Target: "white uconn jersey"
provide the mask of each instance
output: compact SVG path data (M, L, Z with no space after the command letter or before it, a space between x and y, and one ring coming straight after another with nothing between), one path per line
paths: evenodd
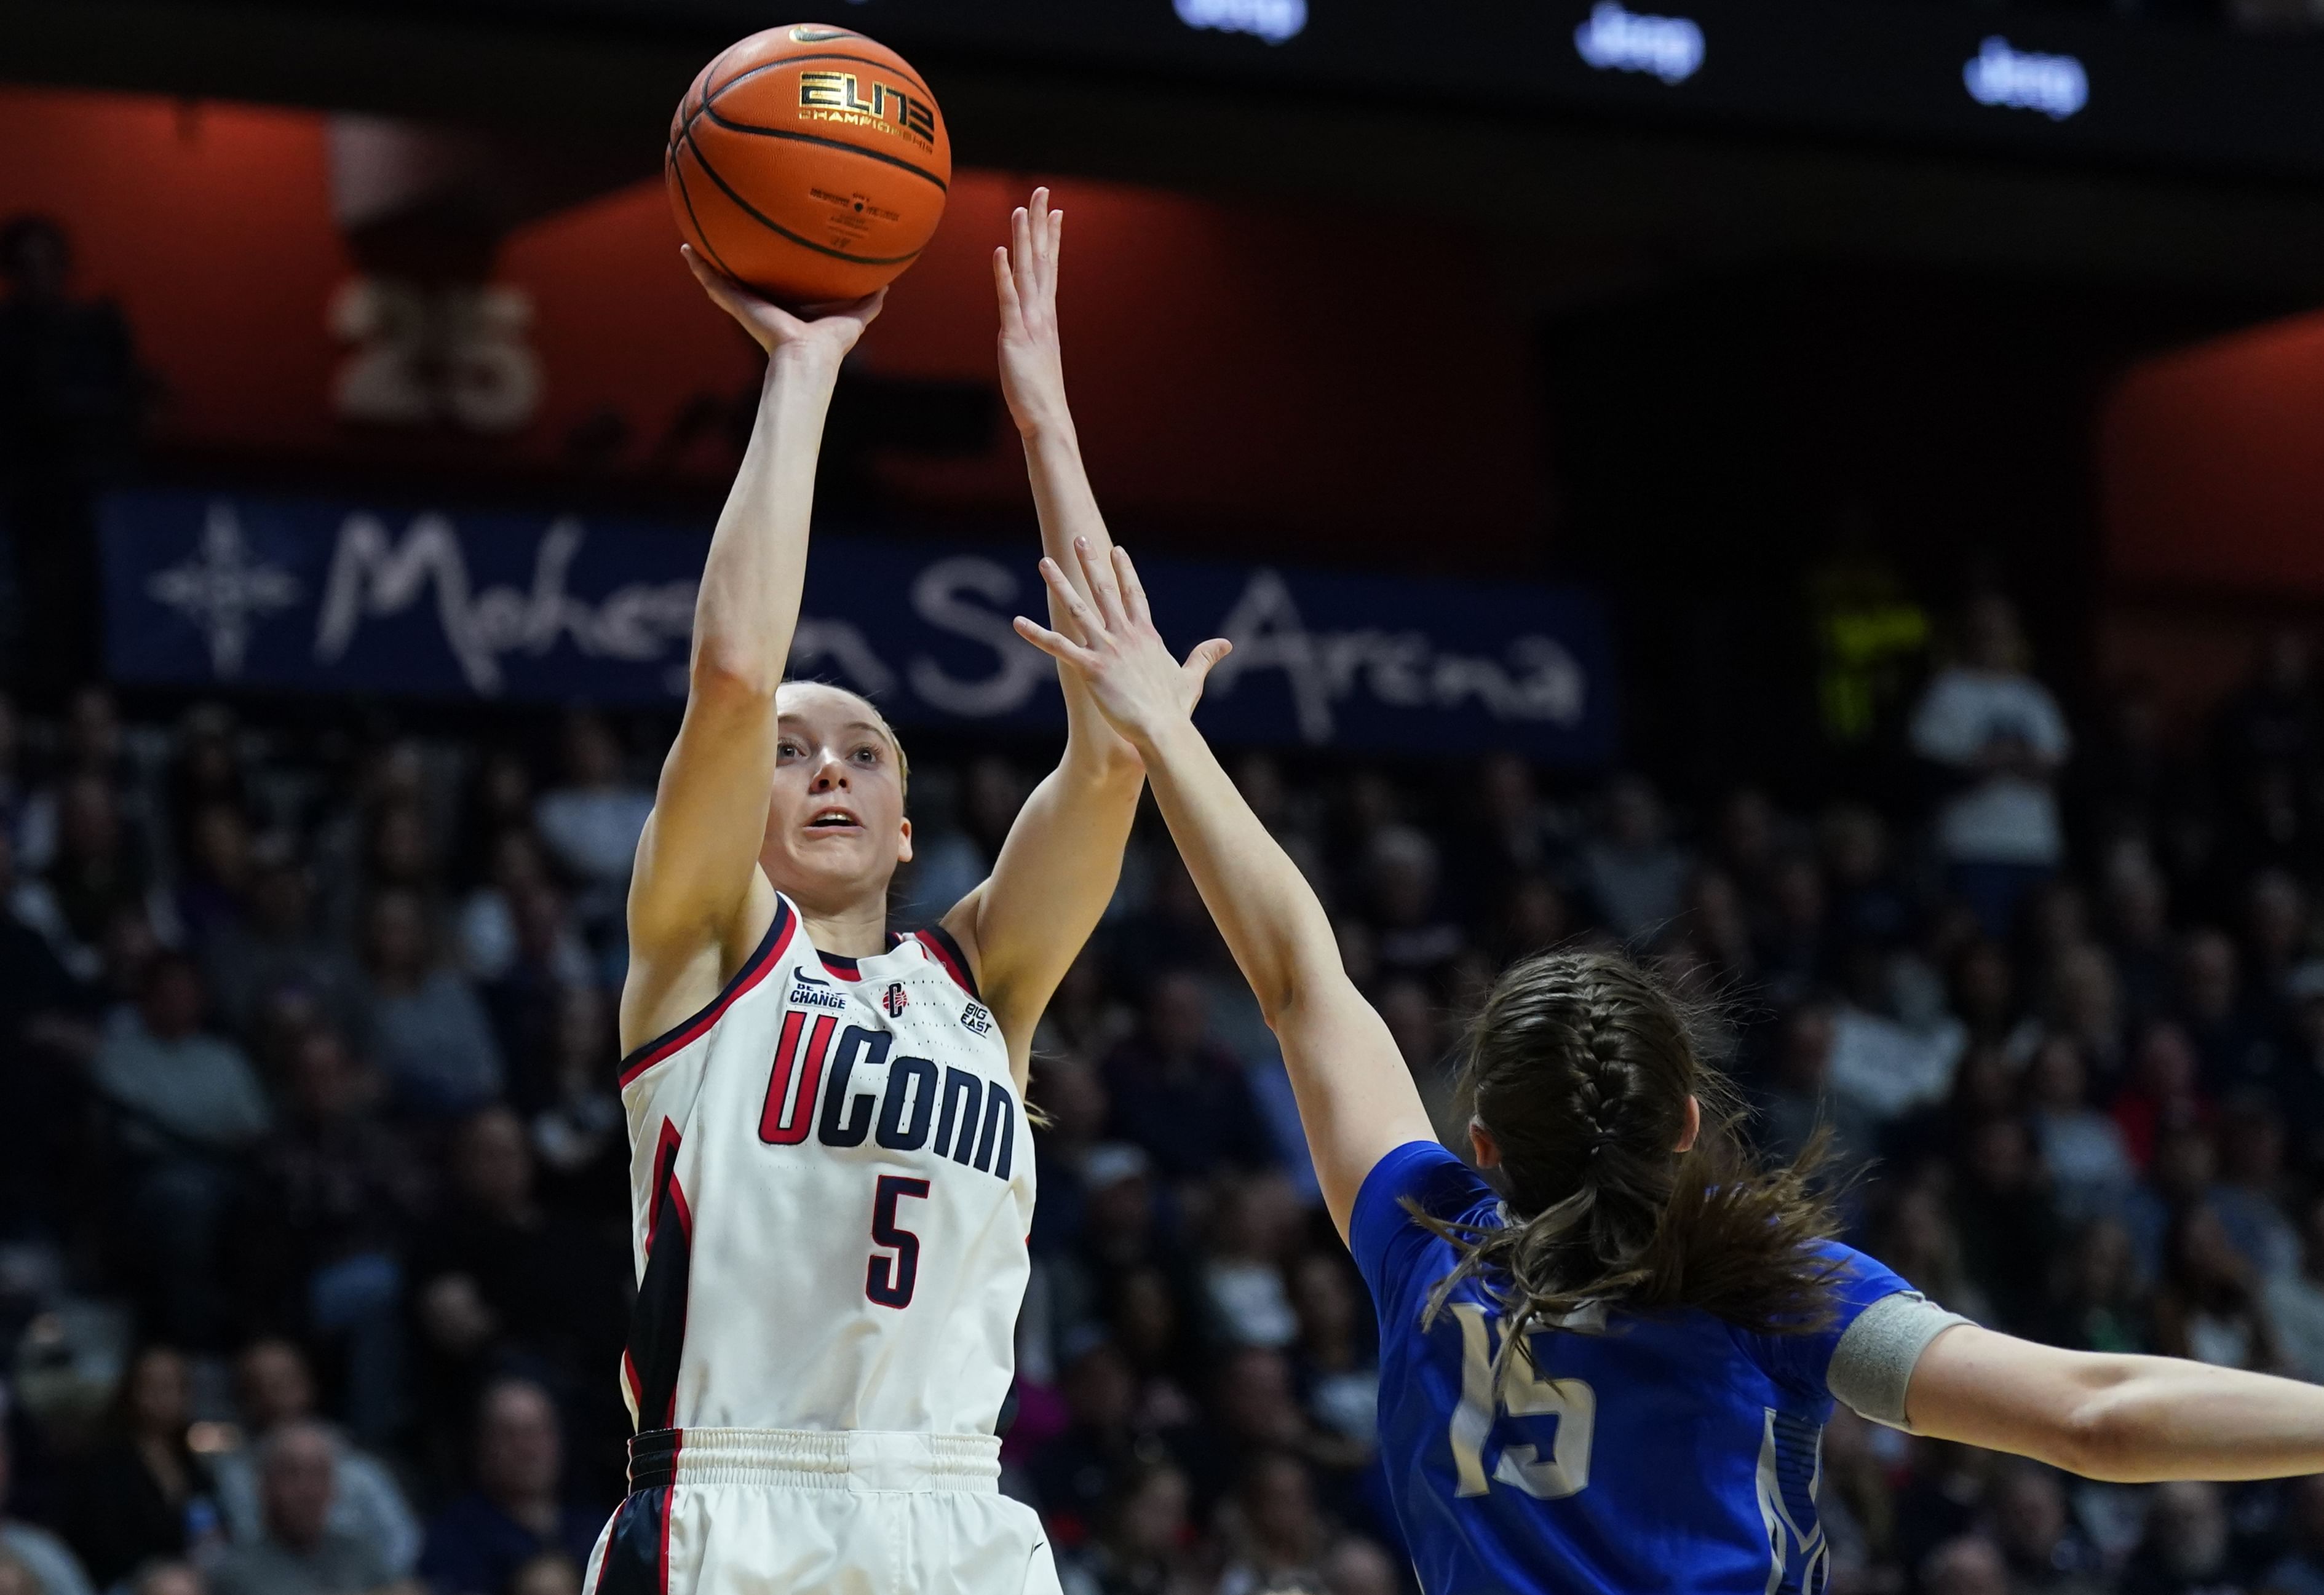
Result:
M625 1059L620 1077L631 1138L633 1245L641 1281L622 1378L640 1430L706 1427L991 1434L1012 1378L1014 1326L1030 1268L1025 1242L1035 1200L1033 1147L1002 1038L952 939L939 929L892 939L889 952L858 961L817 954L794 904L781 897L765 940L710 1007Z

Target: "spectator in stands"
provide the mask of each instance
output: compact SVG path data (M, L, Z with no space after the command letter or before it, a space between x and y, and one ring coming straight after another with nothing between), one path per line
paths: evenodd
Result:
M1625 940L1644 943L1657 936L1678 910L1692 862L1687 852L1668 839L1663 805L1653 786L1640 776L1618 777L1607 791L1601 830L1581 852L1579 877L1602 920Z
M2068 1037L2055 1035L2041 1043L2026 1070L2026 1098L2038 1155L2049 1176L2059 1218L2070 1225L2117 1211L2137 1177L2118 1124L2089 1105L2082 1048Z
M2239 956L2232 939L2215 927L2202 927L2189 934L2181 945L2175 1014L2200 1056L2202 1089L2218 1099L2241 1089L2265 1085L2274 1072L2275 1052L2268 1019L2247 1000L2239 969Z
M1757 1129L1760 1147L1770 1157L1785 1161L1795 1160L1819 1129L1828 1128L1835 1166L1850 1170L1862 1167L1878 1148L1877 1127L1867 1109L1853 1099L1834 1094L1828 1086L1833 1040L1833 1019L1828 1006L1810 1002L1792 1010L1781 1027L1771 1074L1759 1096Z
M2062 1481L2054 1471L2038 1463L2014 1459L2004 1464L1996 1489L1993 1516L1997 1543L2008 1570L2013 1595L2106 1595L2106 1572L2098 1551L2070 1520Z
M1260 1595L1260 1591L1319 1582L1319 1568L1330 1542L1329 1529L1318 1509L1313 1479L1306 1465L1296 1455L1263 1450L1246 1461L1238 1489L1221 1514L1221 1535L1230 1557L1217 1584L1218 1595Z
M1167 1461L1146 1459L1131 1466L1116 1481L1104 1507L1098 1535L1078 1551L1068 1549L1059 1557L1060 1578L1065 1595L1183 1595L1196 1588L1185 1552L1193 1532L1189 1518L1190 1491L1185 1474Z
M2301 1258L2298 1271L2268 1278L2264 1287L2264 1305L2277 1333L2288 1371L2312 1382L2324 1383L2324 1195L2311 1197L2305 1204L2301 1230Z
M2135 1354L2152 1349L2153 1331L2141 1286L2136 1254L2129 1232L2118 1219L2104 1218L2085 1224L2072 1240L2061 1272L2064 1276L2052 1326L2045 1337L2050 1342L2075 1350Z
M208 1583L199 1569L187 1562L157 1558L141 1566L125 1584L131 1595L208 1595Z
M623 750L610 725L599 715L579 712L568 716L564 733L564 782L542 794L535 807L535 821L550 854L585 888L584 914L595 918L618 913L634 861L636 846L653 802L652 790L627 777Z
M523 1368L551 1385L591 1426L575 1437L593 1465L608 1425L626 1428L607 1369L618 1367L627 1319L628 1252L609 1243L602 1229L542 1204L537 1184L537 1166L522 1121L506 1107L484 1108L459 1126L451 1149L449 1201L412 1245L411 1268L420 1313L427 1422L440 1434L455 1430L492 1376L503 1368Z
M1967 1535L1940 1544L1921 1565L1919 1586L1923 1595L2013 1595L2006 1564L1997 1545L1983 1535Z
M221 1015L235 1031L249 1032L268 1000L290 991L343 1034L358 1035L364 1021L360 970L337 945L320 935L312 912L309 873L287 838L271 838L254 847L245 915L217 926L199 941L204 970Z
M2206 1193L2207 1204L2217 1213L2230 1240L2261 1282L2297 1273L2301 1259L2301 1236L2285 1213L2286 1182L2282 1165L2284 1140L2280 1107L2265 1092L2247 1091L2230 1102L2221 1116L2217 1139L2218 1179Z
M626 1184L628 1163L627 1119L605 1060L619 1055L613 1000L597 987L580 984L560 991L556 1030L539 1065L525 1074L546 1078L545 1101L530 1120L531 1141L543 1170L543 1184L552 1207L579 1214L602 1213L606 1222L617 1230L627 1223L627 1203L617 1200Z
M271 1537L294 1547L311 1544L317 1529L327 1527L341 1561L382 1572L380 1581L406 1576L416 1563L420 1546L420 1526L385 1464L315 1419L315 1382L303 1353L286 1339L272 1338L253 1341L238 1356L235 1371L239 1411L251 1444L217 1456L211 1464L217 1500L230 1537L240 1546L256 1545ZM277 1491L268 1447L286 1434L297 1437L284 1471L293 1497L313 1482L309 1453L318 1443L329 1455L329 1482L318 1524L309 1524L303 1497L290 1502L297 1532L287 1535L276 1522ZM359 1563L349 1554L348 1546L362 1552ZM371 1584L325 1587L370 1589Z
M1067 1544L1076 1543L1100 1529L1107 1509L1142 1457L1167 1452L1167 1440L1139 1420L1137 1380L1130 1364L1112 1341L1087 1336L1064 1365L1063 1388L1070 1415L1067 1426L1043 1443L1031 1459L1028 1471L1047 1520Z
M2052 1258L2060 1236L2058 1223L2025 1122L2015 1115L1986 1119L1969 1131L1958 1157L1961 1176L1954 1195L1955 1225L1963 1238L1964 1262L1970 1277L1992 1308L1992 1324L2022 1333L2035 1332L2045 1316Z
M83 1461L69 1493L62 1529L98 1589L106 1588L153 1558L176 1558L206 1547L217 1535L217 1519L208 1465L188 1444L189 1420L189 1371L184 1357L172 1348L152 1345L134 1359L116 1393L106 1437Z
M124 1199L125 1239L141 1259L141 1271L157 1323L189 1343L208 1345L223 1329L226 1305L219 1298L220 1230L239 1178L235 1159L266 1133L272 1114L263 1087L240 1047L201 1029L205 999L196 966L181 953L164 952L144 972L138 1005L114 1015L92 1063L91 1080L119 1119L118 1139L128 1157L130 1178Z
M2214 1209L2200 1203L2182 1207L2166 1234L2163 1277L2153 1302L2157 1351L2221 1366L2265 1372L2277 1371L2283 1363L2249 1262L2236 1250Z
M17 912L13 839L0 824L0 1093L10 1104L17 1126L7 1159L0 1159L0 1234L57 1229L65 1223L64 1174L78 1150L72 1133L80 1116L79 1071L98 1046L97 993L69 973L47 939Z
M1216 1340L1225 1344L1285 1348L1296 1337L1297 1326L1284 1277L1284 1266L1296 1238L1301 1218L1289 1182L1279 1174L1225 1178L1214 1188L1202 1268L1205 1304Z
M55 853L46 867L44 884L69 966L75 964L74 952L97 944L110 917L124 910L147 908L151 877L140 850L125 833L115 791L105 778L81 773L63 782L58 791Z
M1351 1535L1340 1539L1326 1552L1319 1572L1323 1595L1398 1595L1404 1585L1394 1561L1379 1544Z
M1375 1348L1370 1341L1370 1321L1360 1281L1351 1277L1346 1258L1312 1250L1290 1267L1291 1291L1300 1329L1292 1368L1301 1402L1320 1441L1329 1448L1333 1465L1350 1469L1368 1462L1377 1451L1379 1371Z
M1239 1061L1211 1036L1208 998L1201 980L1188 969L1157 972L1148 986L1142 1026L1107 1059L1104 1082L1111 1105L1113 1135L1144 1148L1166 1179L1201 1178L1224 1168L1260 1169L1273 1161L1273 1149Z
M1370 908L1379 963L1389 971L1425 977L1436 975L1462 950L1465 941L1461 928L1443 917L1438 907L1441 870L1436 846L1424 832L1411 825L1393 825L1381 827L1371 838L1365 864Z
M2026 652L2014 607L1999 595L1987 595L1971 602L1963 617L1960 659L1935 676L1914 713L1910 734L1914 753L1945 774L1950 791L1939 810L1938 840L1951 888L1974 908L1988 936L2007 936L2020 899L2062 862L2065 844L2052 786L2071 746L2064 719L2050 692L2025 671Z
M503 1595L520 1569L546 1552L559 1552L577 1563L587 1562L603 1517L567 1502L562 1495L563 1443L555 1406L540 1386L520 1379L503 1379L486 1387L478 1404L473 1489L451 1504L429 1525L420 1571L438 1595Z
M467 982L456 970L436 960L423 906L412 893L401 890L384 891L374 899L364 917L364 950L366 1001L374 1057L385 1074L400 1103L417 1113L457 1118L497 1098L504 1079L503 1064L485 1011Z
M2146 1532L2118 1584L2124 1595L2238 1595L2248 1587L2237 1569L2229 1518L2218 1485L2181 1480L2156 1486L2149 1498Z
M2291 1532L2289 1553L2273 1563L2256 1585L2269 1595L2324 1595L2324 1475L2313 1475L2291 1483L2286 1513Z
M353 1059L337 1032L319 1025L302 1029L289 1048L283 1113L273 1133L256 1149L245 1212L236 1227L241 1278L248 1308L263 1322L304 1325L316 1341L345 1354L345 1415L358 1435L369 1443L382 1442L401 1420L404 1272L399 1258L405 1237L431 1194L428 1171L406 1139L376 1114L379 1083Z
M78 1557L63 1541L47 1529L10 1516L0 1515L0 1553L11 1557L29 1576L32 1587L17 1595L92 1595L91 1584ZM8 1506L13 1480L13 1453L5 1424L0 1423L0 1513Z
M217 1595L365 1595L388 1588L398 1578L374 1542L344 1531L331 1521L340 1462L337 1443L327 1430L309 1421L293 1420L279 1424L260 1443L258 1468L263 1525L260 1534L225 1551L211 1566L211 1585Z

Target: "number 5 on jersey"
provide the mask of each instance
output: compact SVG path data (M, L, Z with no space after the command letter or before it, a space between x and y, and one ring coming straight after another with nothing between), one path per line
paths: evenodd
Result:
M1450 1422L1450 1441L1458 1476L1457 1495L1465 1498L1488 1494L1490 1481L1499 1481L1543 1500L1563 1498L1587 1489L1597 1404L1592 1388L1583 1380L1543 1378L1521 1351L1511 1356L1505 1388L1496 1399L1489 1312L1480 1303L1456 1302L1449 1305L1459 1323L1463 1347L1462 1399ZM1556 1423L1550 1460L1541 1461L1536 1444L1505 1443L1489 1481L1484 1464L1485 1442L1502 1415L1514 1418L1554 1416Z
M878 1178L871 1229L873 1240L879 1246L894 1249L893 1259L875 1250L867 1263L866 1295L872 1302L899 1310L909 1305L915 1287L920 1247L917 1235L898 1224L898 1203L902 1197L927 1198L931 1188L928 1179L883 1175Z

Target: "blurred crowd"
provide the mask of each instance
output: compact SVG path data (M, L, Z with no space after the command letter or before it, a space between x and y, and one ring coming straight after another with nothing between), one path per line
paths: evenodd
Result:
M617 1368L632 1285L614 1023L625 880L667 724L575 713L454 731L205 703L140 716L88 686L35 717L0 699L0 1093L14 1128L0 1172L0 1595L324 1595L391 1588L444 1595L567 1595L624 1477ZM2034 673L2009 604L1973 601L1895 729L1911 797L1882 804L1742 788L1674 797L1636 773L1577 782L1496 754L1403 764L1233 754L1240 786L1327 899L1349 969L1380 1010L1449 1139L1462 1139L1450 1077L1462 1015L1509 959L1565 944L1626 945L1726 1012L1732 1065L1768 1151L1788 1156L1829 1125L1849 1236L1947 1305L2027 1336L2324 1377L2324 698L2299 637L2280 637L2199 743L2170 748L2135 692L2073 724ZM1003 1482L1045 1514L1074 1595L1386 1595L1409 1581L1374 1456L1377 1332L1362 1286L1321 1212L1280 1058L1164 832L1144 818L1111 910L1036 1037L1039 1194ZM2324 1484L2113 1488L1873 1427L1841 1413L1825 1440L1822 1531L1832 1589L1934 1595L2324 1591ZM914 742L918 858L897 884L899 924L931 920L981 878L1038 770L1039 752Z

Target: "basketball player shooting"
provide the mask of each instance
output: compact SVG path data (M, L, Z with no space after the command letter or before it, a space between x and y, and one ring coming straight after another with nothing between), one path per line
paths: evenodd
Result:
M912 850L904 751L879 710L855 692L782 678L801 601L816 450L842 360L881 309L881 294L813 317L786 313L688 254L706 291L764 347L769 360L754 430L712 542L698 595L686 711L638 851L628 914L632 958L621 1010L638 1296L622 1374L635 1421L629 1495L600 1539L587 1587L604 1595L736 1590L1047 1591L1058 1585L1038 1517L997 1493L996 1419L1010 1385L1036 1184L1024 1094L1036 1020L1111 898L1143 780L1142 766L1069 676L1065 756L1025 804L989 877L936 924L906 936L888 928L889 883ZM1061 566L1111 557L1066 410L1054 303L1062 226L1043 189L1013 216L1011 245L994 253L1003 392L1024 438L1045 548Z

